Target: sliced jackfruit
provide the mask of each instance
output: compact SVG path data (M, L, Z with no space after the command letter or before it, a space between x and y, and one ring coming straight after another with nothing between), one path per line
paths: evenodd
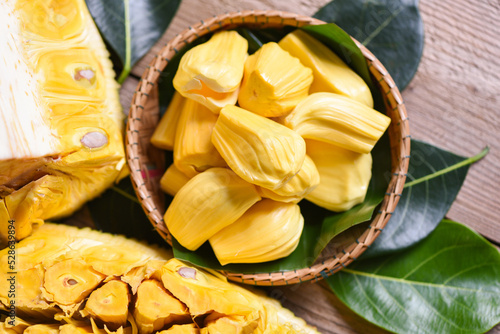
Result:
M320 176L320 184L311 192L305 198L317 205L332 211L345 211L364 201L371 177L372 157L370 153L358 153L333 145L322 142L311 140L306 140L307 152L316 165Z
M292 56L281 48L277 43L270 42L265 44L256 52L247 59L245 63L245 71L238 98L239 106L245 109L265 117L276 117L286 115L304 98L308 95L309 88L313 79L312 70L302 65L298 59Z
M293 56L298 58L302 64L312 69L314 78L309 91L310 94L318 92L330 92L340 94L351 98L373 109L373 99L369 88L362 78L350 68L332 51L322 43L302 30L298 29L288 34L278 43L280 47L287 51Z
M205 170L212 167L227 167L226 163L210 140L212 132L218 117L201 104L194 101L195 100L188 99L183 106L181 115L177 127L174 148L174 163L177 168L189 177L192 177Z
M166 150L173 150L174 146L177 127L183 106L186 100L184 97L177 92L175 92L169 105L154 131L150 140L153 145L159 148Z
M297 133L269 119L235 106L226 106L221 111L212 133L212 142L232 170L243 179L251 183L273 190L281 187L300 171L305 158L305 142Z
M209 41L194 47L185 53L182 57L175 76L173 80L173 84L175 88L181 95L194 100L204 105L214 113L218 113L221 108L229 104L234 105L237 100L240 84L243 76L244 64L247 57L248 42L235 31L222 31L214 34Z
M70 214L88 200L95 197L114 182L125 164L123 145L121 133L123 116L118 97L118 90L108 53L83 0L20 0L0 2L0 24L4 33L0 34L0 45L5 46L0 65L2 76L0 83L0 142L0 206L6 209L0 209L0 243L5 243L7 238L5 233L8 220L13 220L16 227L16 238L20 240L30 234L32 224L41 224L46 219ZM20 192L26 200L19 202Z
M289 180L286 184L279 188L274 190L270 190L262 187L257 188L262 197L272 199L277 201L298 203L301 200L318 186L320 179L319 173L314 163L310 157L306 155L302 166L299 172Z
M215 233L237 220L248 208L261 199L257 192L255 186L243 180L230 170L225 168L212 168L195 176L183 186L175 196L164 216L165 225L180 244L190 250L196 250Z
M390 123L391 119L385 115L352 99L338 94L330 93L315 93L310 95L299 103L295 109L287 116L282 119L282 123L299 134L304 138L327 142L358 153L369 153L388 127Z
M171 164L166 171L160 180L160 186L163 191L173 196L191 179L180 171L175 165L176 164Z
M303 229L304 219L300 212L300 207L296 204L279 202L268 199L263 199L252 207L235 222L212 236L209 240L216 257L222 265L230 263L254 263L265 262L288 256L297 246Z

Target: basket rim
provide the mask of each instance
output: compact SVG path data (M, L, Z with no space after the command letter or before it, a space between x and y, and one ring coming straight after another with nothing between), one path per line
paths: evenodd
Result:
M387 113L391 118L390 132L392 173L388 188L380 209L372 219L369 228L351 245L345 248L340 257L335 256L306 268L296 270L265 273L246 274L220 270L230 280L247 284L268 286L293 284L311 280L315 281L325 278L342 269L362 254L367 247L373 243L387 223L401 196L406 178L410 154L410 142L409 121L402 97L394 81L386 69L370 51L355 39L351 37L366 59L371 74L377 80L381 90L385 93L384 99ZM249 10L216 15L189 27L174 37L157 53L144 72L134 93L129 112L125 139L126 155L133 187L141 205L155 229L172 246L172 238L163 220L163 214L156 205L147 187L144 175L147 170L141 163L139 131L141 127L146 105L157 84L161 73L181 47L190 43L197 38L220 29L228 29L233 26L246 25L272 26L277 27L290 26L301 27L307 25L325 24L326 22L307 16L277 10ZM399 138L393 138L392 130L397 134Z

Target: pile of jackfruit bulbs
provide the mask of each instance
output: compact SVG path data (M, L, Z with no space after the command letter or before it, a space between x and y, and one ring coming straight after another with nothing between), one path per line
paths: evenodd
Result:
M390 118L373 109L373 99L368 85L333 52L319 41L300 29L287 34L281 41L265 43L253 55L248 55L248 41L233 30L217 32L206 42L192 48L182 56L173 81L175 92L171 102L151 138L152 144L162 149L173 150L173 162L160 181L162 190L174 197L164 216L165 225L180 244L192 252L208 241L220 263L259 263L286 257L297 247L304 224L304 219L297 203L304 199L334 212L346 211L364 200L371 176L372 157L370 152L390 124Z

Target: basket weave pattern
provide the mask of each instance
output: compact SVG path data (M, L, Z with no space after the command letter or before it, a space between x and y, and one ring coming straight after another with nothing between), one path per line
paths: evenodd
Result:
M132 182L142 206L156 230L168 243L172 244L171 236L163 220L165 210L158 180L150 174L151 166L163 167L163 153L152 146L149 140L159 119L159 114L157 92L160 75L175 54L181 49L199 37L217 30L234 28L242 25L260 28L279 28L284 26L301 27L307 25L325 24L325 22L309 17L280 11L244 11L216 16L192 26L178 35L165 45L152 61L142 76L132 99L126 133L126 152L131 174ZM268 273L246 274L222 271L230 280L253 285L284 285L325 278L343 268L359 256L377 237L388 221L398 202L402 192L408 168L410 148L409 124L405 107L399 91L389 73L370 51L354 39L365 57L371 73L383 94L387 115L393 120L388 130L391 146L392 174L386 194L378 212L366 229L346 243L341 248L320 257L318 261L310 267L292 271Z

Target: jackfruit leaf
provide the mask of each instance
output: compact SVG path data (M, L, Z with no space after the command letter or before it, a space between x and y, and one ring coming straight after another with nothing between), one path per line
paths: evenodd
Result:
M159 246L170 247L155 230L147 217L138 200L135 194L130 178L126 177L117 184L106 191L99 197L91 201L87 204L93 221L97 229L105 232L122 235L139 240L146 241L150 244L155 244Z
M256 273L282 271L300 269L312 265L323 249L334 237L354 225L370 220L376 207L380 204L387 188L390 171L390 147L388 137L386 134L377 144L373 150L373 164L372 177L366 198L364 202L343 213L335 213L319 207L305 200L300 202L301 211L305 220L303 233L296 250L286 258L259 264L232 264L221 266L218 262L208 243L205 244L196 251L190 251L184 248L174 240L174 255L178 258L203 267L243 273ZM335 51L332 46L338 44L344 45L343 49L337 54L359 73L366 73L364 77L372 85L368 72L366 61L357 62L354 66L353 59L357 57L363 57L361 52L344 31L334 24L303 28ZM278 41L292 29L278 29L254 30L241 28L237 31L249 41L250 48L254 48L271 41ZM190 45L178 53L161 76L165 86L164 92L160 83L160 93L170 97L173 93L167 85L172 79L179 62L175 58L179 57L194 45ZM385 111L379 92L375 90L374 98L378 111ZM350 49L346 49L345 45L349 46Z
M417 70L423 50L424 40L424 32L422 20L418 8L418 0L388 0L376 1L354 0L336 0L329 3L317 12L314 17L327 22L334 22L369 49L385 66L393 78L396 84L401 91L408 85Z
M500 252L474 231L459 223L444 219L429 236L414 246L402 252L374 259L356 261L348 267L327 279L328 284L339 298L351 309L369 321L392 332L403 333L484 333L500 322Z
M139 1L125 0L86 0L87 5L91 14L108 46L112 48L113 54L118 57L112 57L115 69L121 71L118 80L119 84L124 82L134 64L147 53L150 49L165 32L176 12L181 0L143 0Z
M474 157L468 158L462 157L417 140L411 140L411 156L407 178L401 198L395 210L383 231L369 248L362 255L363 259L383 255L410 247L428 236L445 216L455 199L466 177L470 164L484 157L488 151L487 147Z

